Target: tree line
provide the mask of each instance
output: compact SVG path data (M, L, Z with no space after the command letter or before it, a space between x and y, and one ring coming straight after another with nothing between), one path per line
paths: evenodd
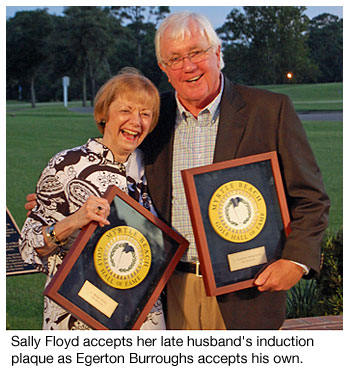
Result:
M165 76L157 66L154 47L154 36L160 21L170 13L169 6L112 6L108 7L86 6L65 7L62 16L48 14L47 9L18 12L6 22L6 87L7 99L31 101L33 108L37 101L51 101L62 100L62 76L70 76L69 99L82 100L83 107L91 103L99 86L125 66L134 66L154 82L157 87L162 91L170 88ZM292 73L290 83L333 82L342 81L343 61L343 20L336 16L325 13L310 20L305 14L306 7L298 6L249 6L240 11L234 8L228 14L222 26L216 30L222 41L225 65L224 72L232 81L250 85L287 83L287 72Z

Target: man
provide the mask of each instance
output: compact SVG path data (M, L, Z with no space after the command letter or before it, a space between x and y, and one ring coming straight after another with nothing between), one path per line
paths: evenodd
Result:
M184 12L171 15L161 23L155 39L158 63L176 92L163 93L158 127L145 139L144 145L146 173L150 194L160 217L170 224L190 241L190 246L167 285L168 307L167 329L279 329L285 317L285 291L295 285L303 275L313 276L320 271L320 246L323 234L328 222L329 199L325 193L321 175L307 140L305 133L288 97L265 91L233 84L220 73L223 66L220 41L208 20L201 15ZM255 287L216 297L206 297L202 278L194 273L198 258L180 174L181 169L277 150L290 211L292 231L286 241L281 259L268 266L255 280Z
M318 272L320 267L320 247L323 234L328 222L329 199L325 193L321 175L307 140L302 126L288 98L284 96L231 83L220 72L223 66L220 41L208 20L201 15L184 12L171 15L161 24L155 39L158 63L176 92L162 95L161 113L158 128L146 139L144 147L147 179L151 196L159 215L187 238L192 243L168 284L168 310L167 329L277 329L282 325L285 315L285 292L297 283L305 273L311 276ZM291 232L286 241L281 259L268 266L255 280L256 287L216 297L205 297L203 280L194 273L198 258L180 174L181 169L262 153L277 150L291 216Z

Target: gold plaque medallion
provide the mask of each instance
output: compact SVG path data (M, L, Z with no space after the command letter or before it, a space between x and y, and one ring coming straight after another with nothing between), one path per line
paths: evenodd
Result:
M151 250L148 242L144 235L134 228L126 226L118 226L107 231L102 235L97 244L94 253L94 262L97 273L103 281L114 288L123 289L129 289L134 287L141 283L147 275L151 265Z
M266 205L263 197L259 190L251 184L243 181L231 181L219 187L214 193L209 203L209 219L214 230L219 236L229 241L236 243L242 243L254 239L262 230L266 220Z

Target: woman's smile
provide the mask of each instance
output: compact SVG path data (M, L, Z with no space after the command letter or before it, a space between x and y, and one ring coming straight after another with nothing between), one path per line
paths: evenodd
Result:
M103 138L103 142L107 147L111 149L116 160L121 162L125 162L130 154L140 145L149 132L152 121L152 108L147 106L144 102L135 102L129 99L119 97L109 106L108 119L106 124Z

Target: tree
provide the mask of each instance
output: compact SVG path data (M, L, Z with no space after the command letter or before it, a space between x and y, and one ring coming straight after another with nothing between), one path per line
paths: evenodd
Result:
M122 22L125 22L129 24L131 32L129 37L133 38L136 43L137 49L136 47L138 59L142 57L142 42L144 38L147 33L145 29L149 24L153 24L155 28L156 28L159 21L165 17L166 13L170 13L169 7L165 6L156 7L152 6L145 8L147 7L133 6L111 6L111 13L118 19Z
M223 43L226 68L225 72L235 81L238 77L242 82L252 84L278 84L286 81L286 73L292 71L295 77L295 81L302 82L316 79L317 67L308 59L307 38L308 17L304 15L305 7L280 6L249 6L244 8L244 14L236 9L230 12L223 26L217 30L224 43Z
M326 13L324 13L310 20L308 45L310 52L310 57L313 62L319 66L320 72L319 82L338 82L343 80L343 19L340 19L336 16Z
M154 38L158 24L170 11L168 6L161 6L157 7L153 6L148 7L132 6L112 6L110 10L113 15L125 26L125 40L119 40L116 46L114 58L118 60L122 67L128 65L136 67L141 71L157 85L159 84L162 74L157 65L155 55Z
M29 97L30 83L29 73L35 70L35 83L38 88L34 93L34 79L32 79L33 103L36 97L43 101L56 100L62 97L62 78L65 74L71 77L69 90L70 98L82 99L85 107L87 99L91 98L91 105L97 88L110 77L126 66L136 66L158 86L161 79L162 74L157 65L154 49L154 37L159 20L169 11L168 7L121 7L117 13L111 11L111 7L74 6L65 8L63 16L46 15L50 21L50 31L42 26L42 22L37 21L35 17L36 11L25 12L29 25L17 26L24 17L19 12L14 18L7 21L7 98L18 98L18 86L24 87L22 95L25 100ZM27 52L40 51L36 59L37 63L32 63L33 59ZM41 33L40 40L34 40L33 36Z
M67 34L69 42L69 49L76 57L76 62L80 69L83 89L83 106L86 106L86 89L87 75L89 76L91 84L91 104L92 106L96 91L96 78L100 68L105 69L109 72L109 65L106 63L111 47L122 34L121 28L119 24L111 15L108 8L104 8L92 6L74 6L72 7L67 7L64 11L69 27Z
M16 16L7 21L6 29L7 67L7 73L8 77L16 80L22 87L30 87L30 94L32 107L35 108L36 103L35 82L39 69L47 60L48 56L47 52L48 42L48 38L52 30L51 16L44 10L16 12Z
M67 33L69 26L66 17L54 15L51 15L52 31L48 37L47 48L45 52L47 56L46 63L39 68L38 81L40 88L37 92L37 96L40 101L61 100L63 94L62 77L66 75L73 77L69 91L70 97L74 91L72 82L79 80L74 77L78 74L75 73L79 71L77 64L76 53L69 48L69 37ZM79 99L81 95L81 90L79 90Z

